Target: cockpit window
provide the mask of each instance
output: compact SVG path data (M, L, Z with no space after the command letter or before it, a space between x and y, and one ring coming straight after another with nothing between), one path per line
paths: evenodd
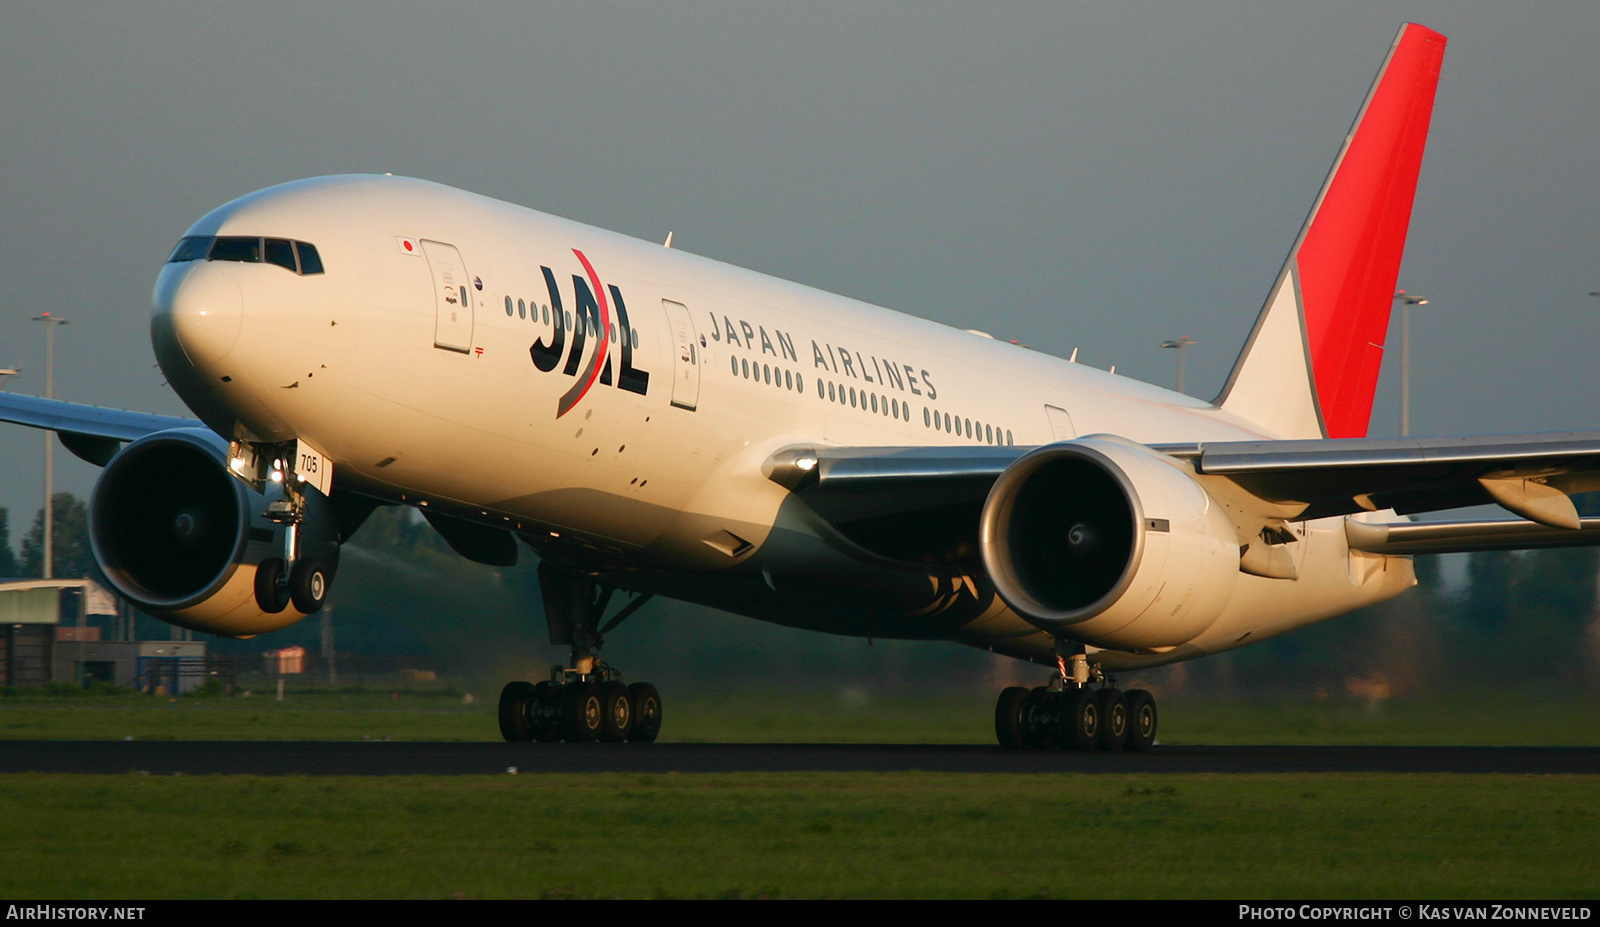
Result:
M323 273L324 269L316 247L309 243L296 241L295 245L298 253L301 273L306 275Z
M229 261L249 263L260 263L262 259L261 239L236 236L218 236L208 258L213 261Z
M182 238L167 262L176 263L204 260L272 264L302 275L323 274L324 268L316 247L310 243L286 239L239 236L189 236Z
M214 240L213 236L192 236L181 239L169 259L169 263L186 262L204 259L210 250Z
M268 238L265 242L265 262L283 267L291 271L297 271L296 263L291 242L289 240Z

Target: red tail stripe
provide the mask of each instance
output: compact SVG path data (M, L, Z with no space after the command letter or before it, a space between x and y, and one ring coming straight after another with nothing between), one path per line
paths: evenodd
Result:
M1303 241L1296 262L1316 389L1327 433L1331 437L1360 437L1366 434L1381 364L1387 327L1446 40L1444 36L1415 24L1406 27L1360 121Z

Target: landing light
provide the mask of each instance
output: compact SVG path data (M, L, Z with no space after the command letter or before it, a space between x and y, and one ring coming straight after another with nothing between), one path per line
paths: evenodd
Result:
M815 468L819 461L813 457L803 457L795 460L795 465L803 471L809 471Z

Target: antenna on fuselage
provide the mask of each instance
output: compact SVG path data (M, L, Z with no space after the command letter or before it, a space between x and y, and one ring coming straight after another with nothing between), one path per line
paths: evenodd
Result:
M670 249L672 246L673 236L673 232L669 231L664 243L664 248Z
M1078 351L1080 350L1075 346L1068 359L1070 363L1077 363Z

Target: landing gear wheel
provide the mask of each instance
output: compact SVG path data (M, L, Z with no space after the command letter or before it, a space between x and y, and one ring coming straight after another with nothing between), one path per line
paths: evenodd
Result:
M1007 749L1020 749L1028 745L1023 730L1023 704L1029 694L1029 689L1018 686L1005 688L1001 693L996 703L995 714L995 730L1000 746Z
M257 566L254 585L255 598L259 608L264 612L270 614L281 613L289 604L289 596L285 587L280 581L283 573L283 560L276 558L266 558Z
M1154 697L1147 690L1131 690L1126 693L1128 705L1128 729L1125 742L1127 750L1142 751L1150 748L1155 742L1157 727L1157 711Z
M1059 710L1058 694L1043 686L1031 689L1023 700L1021 712L1021 727L1023 739L1026 746L1038 749L1048 749L1055 746L1053 734Z
M628 687L621 682L611 681L601 685L602 722L599 739L604 742L617 743L626 742L633 723L633 714Z
M603 708L599 687L592 683L574 682L563 685L561 693L561 733L564 740L571 742L593 742L599 738L603 724Z
M1100 717L1100 732L1097 745L1102 749L1113 751L1122 749L1126 741L1129 727L1129 708L1127 698L1119 690L1108 687L1098 691L1096 699Z
M1061 694L1059 722L1056 729L1057 741L1062 748L1081 750L1094 750L1100 735L1101 715L1094 691L1086 688L1065 689Z
M525 681L513 681L506 684L500 695L498 710L499 726L504 739L509 742L526 742L532 740L532 733L528 724L529 708L537 693L533 684Z
M328 573L321 563L311 560L299 560L294 563L289 575L289 595L296 609L308 615L318 612L324 603L328 588Z
M653 743L660 733L663 717L661 700L656 687L649 683L642 682L629 685L628 694L633 712L633 722L627 738L632 742Z
M527 712L532 739L541 742L557 742L561 739L560 720L561 690L548 681L542 681L534 685L534 693Z

